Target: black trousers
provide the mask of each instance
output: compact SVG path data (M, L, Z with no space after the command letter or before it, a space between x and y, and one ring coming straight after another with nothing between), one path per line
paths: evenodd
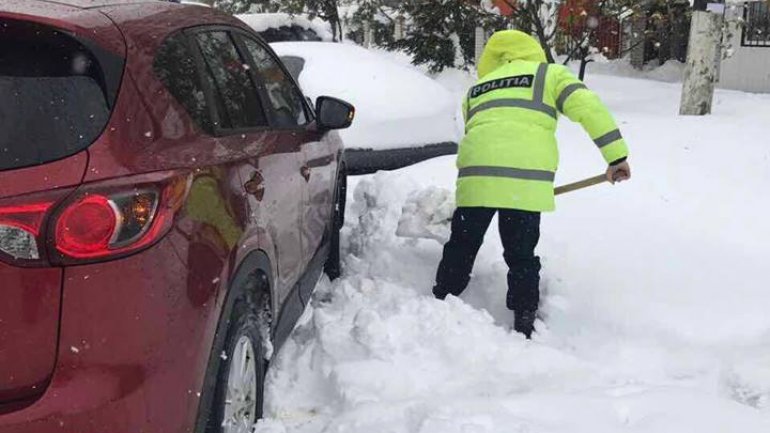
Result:
M508 283L507 308L516 311L536 311L539 304L539 274L541 267L540 259L534 253L540 237L540 213L506 209L477 208L463 207L456 209L452 220L450 240L445 244L442 259L437 272L436 283L433 292L437 298L444 299L449 293L457 297L464 291L468 284L477 253L482 244L484 236L494 215L499 212L499 230L504 250L504 258L509 268L507 279Z

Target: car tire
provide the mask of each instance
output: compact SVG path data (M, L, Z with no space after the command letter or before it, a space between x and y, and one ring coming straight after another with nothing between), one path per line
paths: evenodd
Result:
M332 220L330 225L329 252L324 267L324 271L331 281L337 278L341 275L340 234L341 229L344 224L344 216L346 200L347 186L346 172L342 169L338 178L335 194L334 205L332 209Z
M213 419L215 423L208 431L220 433L242 433L251 432L256 421L262 417L264 383L267 370L266 349L263 339L265 321L270 317L262 313L267 312L267 296L262 296L260 301L256 302L248 295L237 300L232 310L223 352L220 356L223 360L220 364L213 403Z

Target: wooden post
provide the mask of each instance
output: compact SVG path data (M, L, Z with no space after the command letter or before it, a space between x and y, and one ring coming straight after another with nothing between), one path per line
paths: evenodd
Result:
M475 57L475 64L478 66L480 58L484 49L486 42L486 30L482 27L479 26L475 28L475 49L474 53Z
M371 23L369 21L365 21L363 24L363 46L366 48L370 48L372 44L373 40L373 35L371 27Z
M394 40L398 41L404 38L405 29L404 28L405 20L403 16L399 16L395 19L394 26Z
M680 110L680 115L705 115L711 113L715 83L718 79L717 72L717 60L720 55L724 20L722 15L704 11L693 11L688 54L683 86Z
M645 44L647 21L646 10L642 10L641 12L631 17L631 42L630 61L632 66L637 69L642 69L645 62L645 58L646 42Z

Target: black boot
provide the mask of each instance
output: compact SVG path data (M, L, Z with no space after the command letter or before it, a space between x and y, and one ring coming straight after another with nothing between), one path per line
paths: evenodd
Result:
M536 311L525 311L514 312L514 331L524 334L527 339L531 339L531 335L534 330L534 324L536 317Z

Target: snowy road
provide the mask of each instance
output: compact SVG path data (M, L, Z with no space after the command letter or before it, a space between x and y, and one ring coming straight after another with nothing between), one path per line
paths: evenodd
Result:
M454 158L441 158L402 170L355 179L350 188L348 217L344 233L345 276L332 284L322 280L312 306L271 369L266 420L257 425L257 432L408 432L412 433L553 432L699 432L769 432L770 428L770 289L763 271L770 256L770 230L766 219L770 208L770 97L719 91L714 117L678 118L679 85L593 74L587 83L601 94L615 112L632 149L633 182L616 187L602 186L559 199L557 213L545 217L539 254L543 257L544 323L538 323L538 334L531 343L508 331L512 316L504 309L505 267L496 228L491 229L477 262L472 283L461 299L435 300L429 295L442 246L434 240L411 240L395 236L403 205L413 193L454 188ZM578 127L563 120L560 132L562 159L559 183L594 175L603 169L601 157Z

